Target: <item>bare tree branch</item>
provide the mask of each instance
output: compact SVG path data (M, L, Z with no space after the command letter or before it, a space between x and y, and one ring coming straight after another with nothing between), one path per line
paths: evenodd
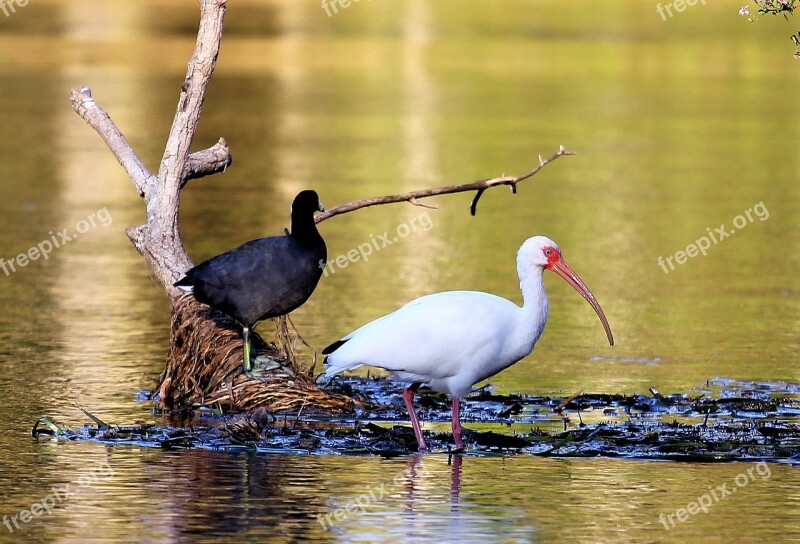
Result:
M476 181L471 183L419 190L400 194L375 197L359 200L335 207L317 215L315 219L317 223L338 215L354 211L366 207L401 202L408 202L414 205L426 207L435 207L418 202L419 199L440 195L472 191L477 191L470 206L471 214L475 216L477 203L486 189L501 185L509 185L516 194L516 185L520 182L533 176L549 163L564 155L574 155L575 153L561 146L559 150L546 159L539 158L539 164L528 172L517 177L503 176L496 178Z
M90 87L71 90L70 98L74 111L94 129L107 145L131 179L141 197L149 198L149 188L154 182L155 176L147 169L130 144L104 109L98 105L94 99ZM221 137L212 147L190 154L187 160L186 169L182 178L181 188L189 181L225 171L233 162L227 142Z
M220 138L218 142L213 146L207 149L189 155L186 167L180 187L183 188L190 180L200 178L225 171L232 163L232 157L225 138Z
M207 88L215 67L220 48L226 5L226 0L206 0L201 2L201 17L195 50L189 62L177 109L167 141L156 181L156 189L148 206L148 224L175 237L173 244L180 253L180 260L190 263L180 242L179 233L177 229L179 192L187 167L189 151L199 120ZM174 270L170 281L175 281L184 270Z
M140 254L144 255L144 248L143 244L144 238L145 224L140 226L130 226L126 229L125 233L130 240L135 250Z
M108 115L95 101L92 96L91 89L87 87L71 90L70 99L74 111L90 125L101 137L133 182L140 196L147 198L155 176L148 170L122 133Z

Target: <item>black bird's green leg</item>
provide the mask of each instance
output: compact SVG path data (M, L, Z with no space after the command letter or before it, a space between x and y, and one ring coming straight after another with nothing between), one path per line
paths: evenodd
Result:
M269 371L280 367L283 365L269 357L256 357L255 360L251 359L250 327L243 326L243 372L247 377L264 381L268 381L264 375ZM254 363L259 364L258 368L254 368Z
M277 366L267 367L268 368L259 367L258 369L254 368L253 363L258 361L258 357L254 362L251 357L250 327L243 326L243 373L248 377L254 379L259 379L263 381L267 381L267 379L264 375L266 371L276 367Z
M252 373L252 367L250 357L250 330L248 326L243 326L243 372L246 376L250 377L254 377Z

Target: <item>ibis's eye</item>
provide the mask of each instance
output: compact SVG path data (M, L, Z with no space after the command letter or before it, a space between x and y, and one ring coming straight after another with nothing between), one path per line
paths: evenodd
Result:
M548 248L547 250L546 248L544 252L545 256L550 257L552 254L552 250Z

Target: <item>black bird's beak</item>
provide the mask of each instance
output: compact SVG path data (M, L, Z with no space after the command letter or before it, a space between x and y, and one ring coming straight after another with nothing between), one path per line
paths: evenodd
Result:
M320 202L319 201L318 210L320 212L325 212L325 209L322 203Z

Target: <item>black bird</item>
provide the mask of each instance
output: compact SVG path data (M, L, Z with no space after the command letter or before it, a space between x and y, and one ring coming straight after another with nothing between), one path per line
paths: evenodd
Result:
M313 213L324 210L315 190L304 190L295 197L291 211L291 230L284 235L253 240L204 262L191 269L174 285L193 294L197 300L218 310L236 320L243 327L244 373L253 378L250 356L250 329L259 321L287 314L305 303L313 292L323 272L327 255L326 246L316 227Z

